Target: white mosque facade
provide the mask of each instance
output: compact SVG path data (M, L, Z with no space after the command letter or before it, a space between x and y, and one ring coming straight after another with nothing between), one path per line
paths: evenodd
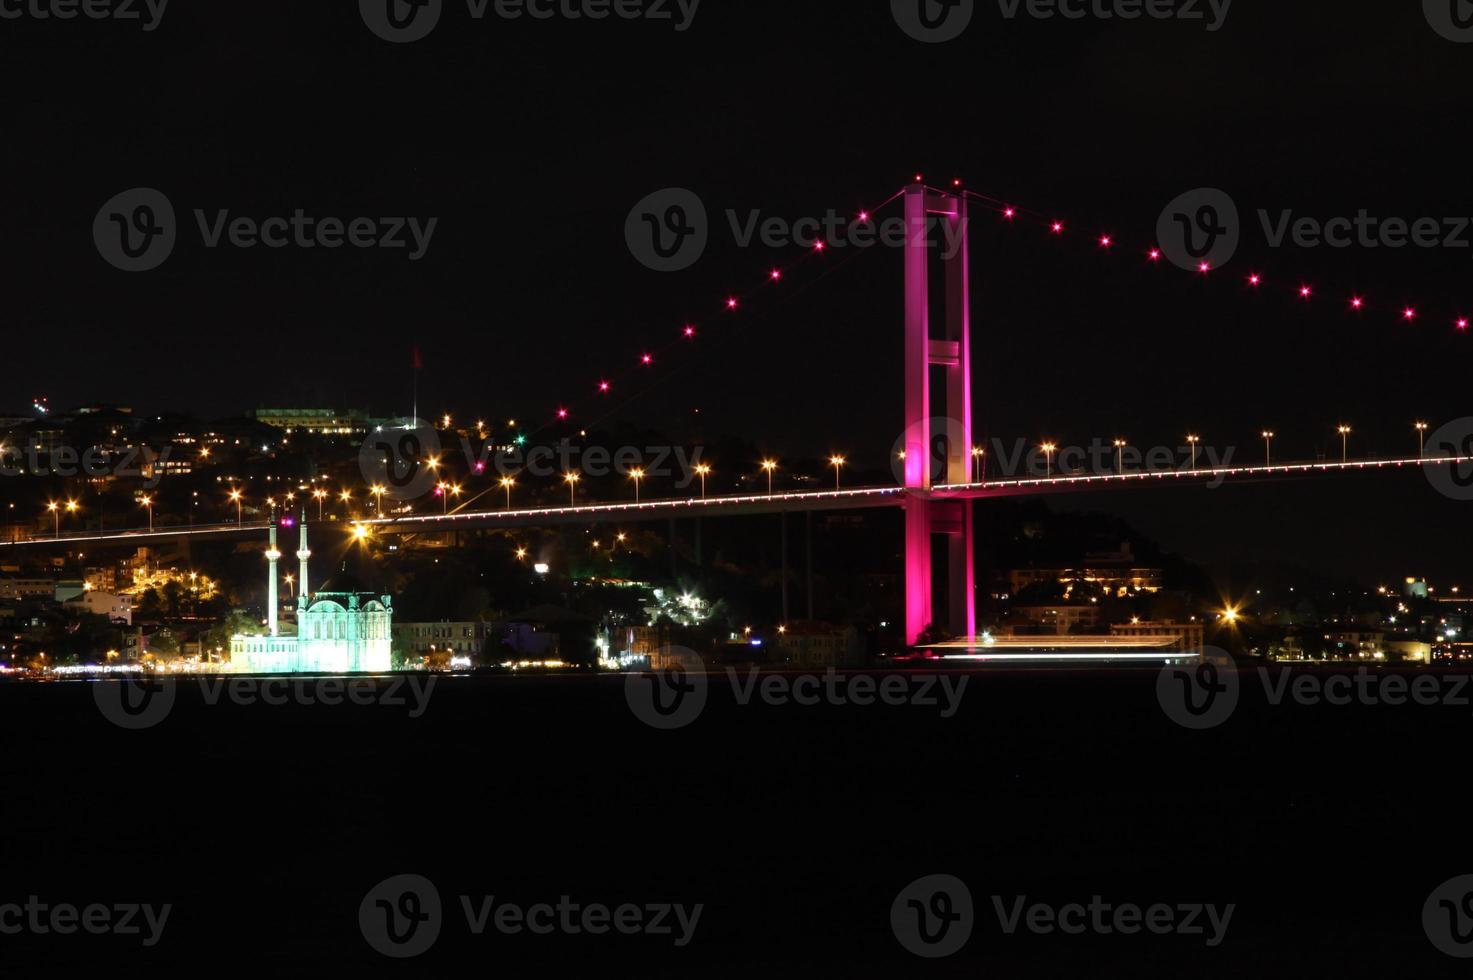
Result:
M277 548L275 525L271 527L268 553L268 628L266 636L238 635L231 640L231 671L235 673L377 673L391 670L392 603L390 596L373 593L345 574L329 580L317 593L310 593L308 564L310 557L306 520L300 522L299 564L299 601L296 636L280 634L278 608L278 563L282 555Z

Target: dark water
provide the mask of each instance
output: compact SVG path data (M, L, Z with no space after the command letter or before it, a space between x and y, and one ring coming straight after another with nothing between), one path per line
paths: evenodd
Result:
M1469 706L1271 706L1254 680L1231 719L1216 730L1187 732L1160 710L1153 672L993 672L972 675L954 718L931 706L739 705L726 678L713 678L703 714L682 730L657 732L634 716L621 678L441 678L419 718L406 706L215 704L192 682L179 687L169 715L149 729L127 732L102 716L89 683L0 685L5 830L0 902L173 903L161 940L151 949L125 936L0 936L0 955L12 968L70 970L101 962L111 972L214 971L226 966L297 976L335 970L430 974L465 968L554 976L923 975L971 976L1192 975L1451 975L1465 966L1435 950L1422 931L1422 907L1433 887L1473 868L1466 846ZM1236 903L1223 943L1208 949L1203 937L1003 935L991 902L1023 895L1047 902ZM457 895L520 903L703 904L693 941L678 949L670 936L470 935ZM965 948L943 961L920 960L901 948L890 929L890 904L909 881L938 872L964 879L977 906L977 926ZM405 872L430 878L446 906L440 938L418 959L391 961L370 948L359 927L359 903L381 879Z

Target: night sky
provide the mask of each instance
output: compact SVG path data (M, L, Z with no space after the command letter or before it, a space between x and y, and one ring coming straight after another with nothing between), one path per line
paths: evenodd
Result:
M1473 215L1462 115L1473 50L1437 36L1418 4L1338 6L1237 0L1218 32L1199 22L1006 20L987 2L961 39L931 46L907 38L884 2L704 0L686 32L665 23L474 20L454 1L428 39L396 46L371 34L353 2L171 3L157 31L119 22L0 20L5 351L6 412L45 394L57 408L96 401L222 417L269 404L360 406L385 416L409 411L411 348L425 358L421 408L469 417L547 419L567 404L579 425L624 420L684 440L735 435L788 457L839 452L878 467L900 432L900 259L892 249L833 254L765 287L765 270L800 254L734 244L725 210L792 218L876 206L917 171L1065 219L1071 229L1119 238L1107 255L1085 234L1056 241L1034 223L1007 227L980 211L974 229L974 381L977 428L989 438L1180 445L1188 430L1248 461L1261 458L1260 428L1274 427L1281 459L1339 455L1336 423L1353 424L1352 454L1415 452L1414 420L1445 424L1470 412L1463 372L1473 335L1455 336L1453 317L1473 314L1473 231L1462 248L1270 248L1256 212L1442 219ZM1408 573L1458 579L1473 541L1466 510L1411 472L1392 478L1335 477L1294 484L1068 497L1059 506L1109 510L1196 560L1262 559L1357 575L1371 585ZM439 218L422 261L398 251L203 248L193 209L263 218L278 215ZM1243 213L1243 243L1230 265L1204 278L1143 260L1165 203L1203 185L1226 189ZM181 217L180 243L161 269L130 276L102 262L92 239L92 219L111 196L140 185L164 191ZM640 266L624 243L625 219L636 200L671 185L695 190L712 216L711 245L694 268L664 275ZM1316 302L1296 302L1297 283L1315 283ZM722 298L742 294L740 315L721 314ZM1367 312L1346 312L1352 290L1369 298ZM1267 277L1256 295L1242 284L1251 269ZM611 400L592 397L604 377L616 383ZM678 337L687 321L701 329L694 346ZM646 349L659 355L653 372L636 363Z

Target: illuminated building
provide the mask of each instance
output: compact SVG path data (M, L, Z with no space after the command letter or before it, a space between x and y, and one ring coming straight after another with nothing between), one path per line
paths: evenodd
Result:
M341 414L332 409L297 408L275 409L262 408L249 412L247 416L260 423L291 432L302 431L327 435L338 434L363 434L369 430L371 423L366 414L349 412Z
M301 600L297 616L297 634L289 637L279 634L277 567L281 554L276 545L276 527L271 527L268 551L268 633L262 636L238 635L231 639L231 671L237 673L360 673L389 671L391 662L392 604L390 596L376 594L345 573L328 580L317 593L308 593L307 563L311 553L307 541L307 523L301 521L299 549Z

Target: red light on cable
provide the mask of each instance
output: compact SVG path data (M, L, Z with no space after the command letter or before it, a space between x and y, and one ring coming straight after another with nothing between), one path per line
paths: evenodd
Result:
M822 241L818 241L815 246L815 250L821 253L827 248L826 243Z
M1459 318L1456 323L1457 329L1461 331L1467 331L1469 324L1469 320L1466 318Z
M858 220L861 222L868 222L870 219L870 214L866 211L861 211L858 216Z
M1204 274L1208 273L1211 269L1210 264L1204 260L1203 262L1199 263L1198 272Z
M1351 307L1356 310L1361 310L1364 306L1364 300L1358 296L1351 299Z
M1113 243L1111 238L1108 234L1100 237L1100 245L1104 248L1109 248Z
M1403 319L1409 322L1415 320L1417 315L1415 308L1408 307L1403 310Z
M557 417L561 420L565 420L568 418L569 414L568 410L564 408L560 408L557 413Z
M687 338L694 338L696 334L696 329L692 326L686 326L684 329L684 336Z
M736 310L738 307L738 303L737 299L733 297L734 298L728 298L726 302L726 308L729 310Z
M605 394L609 393L611 389L610 383L606 381L602 381L599 385L599 392Z
M1153 261L1159 261L1161 257L1161 250L1152 248L1149 252L1148 255L1149 260Z
M1306 285L1299 288L1299 295L1301 298L1308 299L1312 296L1312 288Z
M1004 218L1010 220L1014 218L1016 214L1015 208L1010 207L1006 207L1003 213Z
M1051 226L1051 231L1055 234L1061 234L1063 230L1063 226L1062 222L1054 221Z
M646 353L641 357L642 364L647 366L652 365L653 361L652 355Z
M1250 275L1248 278L1248 282L1250 286L1256 287L1260 285L1262 280L1260 275L1255 273Z
M782 276L781 270L773 269L770 273L770 279L775 282L781 280Z

